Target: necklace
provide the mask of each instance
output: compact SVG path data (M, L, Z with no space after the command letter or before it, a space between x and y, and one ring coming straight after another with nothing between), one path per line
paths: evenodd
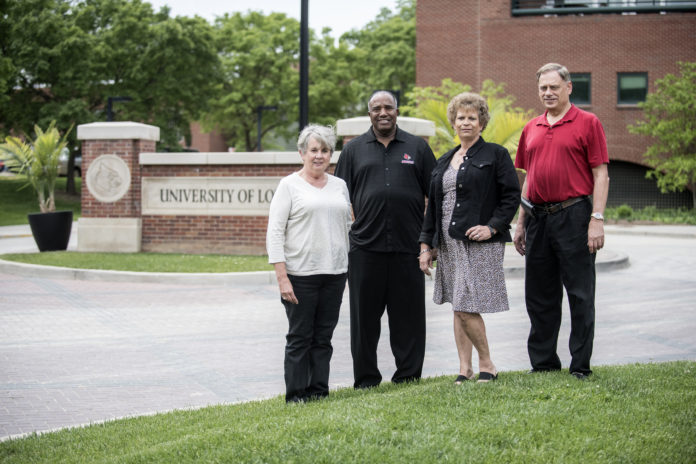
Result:
M460 150L456 152L453 158L451 163L454 168L459 168L459 167L464 161L468 159L468 157L462 149L460 149Z

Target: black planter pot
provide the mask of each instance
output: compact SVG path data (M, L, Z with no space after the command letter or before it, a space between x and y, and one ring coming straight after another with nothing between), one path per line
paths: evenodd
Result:
M55 211L57 212L37 213L28 214L28 220L36 243L40 252L49 251L57 251L66 250L69 242L73 218L73 211Z

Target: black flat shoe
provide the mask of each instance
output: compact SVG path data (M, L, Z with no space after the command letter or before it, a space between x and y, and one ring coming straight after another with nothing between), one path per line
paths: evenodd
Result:
M498 376L498 373L494 374L487 372L483 371L479 373L479 375L477 383L486 383L488 382L497 380Z
M456 386L457 385L461 385L464 381L472 380L464 375L458 375L454 382Z
M589 378L589 374L587 374L577 371L575 371L570 373L572 376L579 380L586 380Z

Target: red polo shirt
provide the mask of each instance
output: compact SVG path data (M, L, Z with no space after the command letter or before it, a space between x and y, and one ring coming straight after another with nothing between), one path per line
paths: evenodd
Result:
M591 169L609 161L605 134L600 121L594 114L579 109L573 105L563 118L552 126L547 122L546 113L531 120L524 128L520 138L514 167L526 170L527 194L530 201L537 204L561 202L569 198L592 194L595 185Z

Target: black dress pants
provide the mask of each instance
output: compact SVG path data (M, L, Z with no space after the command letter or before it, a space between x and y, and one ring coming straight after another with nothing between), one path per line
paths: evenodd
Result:
M391 349L395 358L396 370L391 380L397 383L421 378L425 349L425 287L424 276L419 267L415 254L397 253L380 253L354 249L349 252L349 277L351 348L353 358L354 380L354 388L363 388L379 385L382 379L377 360L377 350L381 329L381 318L386 308L389 324Z
M328 396L329 392L328 380L333 349L331 341L339 316L339 311L346 283L347 273L336 275L325 274L306 276L288 276L299 304L294 304L281 300L285 307L289 325L286 341L284 366L286 389L286 401L303 401L308 399Z
M590 254L587 243L587 233L592 207L590 200L584 200L554 214L543 214L529 219L526 225L526 256L525 299L531 326L528 342L528 353L533 370L559 370L562 366L556 351L562 316L563 286L567 292L571 318L571 330L569 344L571 357L570 372L591 373L590 362L593 346L595 318L595 254Z

